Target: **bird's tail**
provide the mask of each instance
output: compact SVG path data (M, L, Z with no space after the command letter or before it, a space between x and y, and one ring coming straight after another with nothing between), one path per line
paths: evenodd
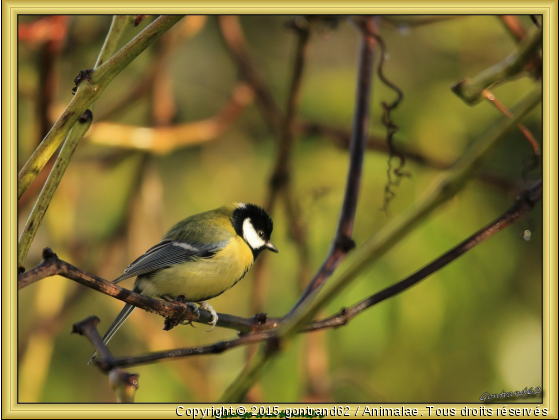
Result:
M107 344L126 320L135 308L136 307L130 304L126 304L122 310L113 322L103 337L103 343ZM88 362L88 365L92 363L92 362L97 356L97 352L94 352ZM136 286L133 291L140 294L140 291Z

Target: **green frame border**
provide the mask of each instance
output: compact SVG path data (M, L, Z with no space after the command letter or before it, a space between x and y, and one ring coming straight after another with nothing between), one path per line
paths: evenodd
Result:
M548 418L558 417L558 182L558 1L410 1L275 1L192 1L184 2L160 1L156 3L151 1L135 2L135 7L124 1L26 1L11 0L2 2L2 269L2 418L102 418L127 417L144 418L176 416L176 404L147 404L129 405L107 404L17 404L17 393L16 283L17 237L17 161L17 15L22 14L173 14L177 13L202 14L337 14L342 13L365 14L543 14L543 42L544 57L543 70L543 171L544 175L543 208L543 380L544 398L540 408L549 408ZM460 409L466 406L478 408L481 404L435 404L433 406ZM425 405L405 403L406 407L417 407L424 418L431 418ZM305 407L309 404L278 404L281 409L291 407ZM312 404L313 407L333 408L336 404ZM527 407L528 404L508 404L506 408ZM211 408L210 404L196 404L200 408ZM403 406L394 404L383 404L386 408ZM351 412L359 406L350 403Z

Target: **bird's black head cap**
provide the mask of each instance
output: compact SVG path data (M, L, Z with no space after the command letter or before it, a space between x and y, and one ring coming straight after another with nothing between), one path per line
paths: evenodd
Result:
M237 234L242 237L252 250L255 259L262 250L267 249L278 252L272 243L270 243L270 239L273 229L273 223L269 214L262 208L253 204L245 204L239 203L233 213L232 220L232 224Z

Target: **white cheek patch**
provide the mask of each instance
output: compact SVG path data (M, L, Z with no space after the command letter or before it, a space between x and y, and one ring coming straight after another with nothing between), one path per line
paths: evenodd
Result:
M260 248L267 243L261 238L260 238L251 222L250 218L246 218L243 223L242 230L243 228L243 236L246 241L252 249L256 249Z

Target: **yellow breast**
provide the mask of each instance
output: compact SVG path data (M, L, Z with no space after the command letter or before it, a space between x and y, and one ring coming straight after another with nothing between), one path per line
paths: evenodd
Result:
M236 282L240 280L251 267L254 261L252 251L240 237L236 236L230 240L225 247L210 258L199 258L161 270L150 278L139 279L139 284L145 295L156 297L163 295L176 296L183 295L188 301L197 302L217 296L232 287Z

